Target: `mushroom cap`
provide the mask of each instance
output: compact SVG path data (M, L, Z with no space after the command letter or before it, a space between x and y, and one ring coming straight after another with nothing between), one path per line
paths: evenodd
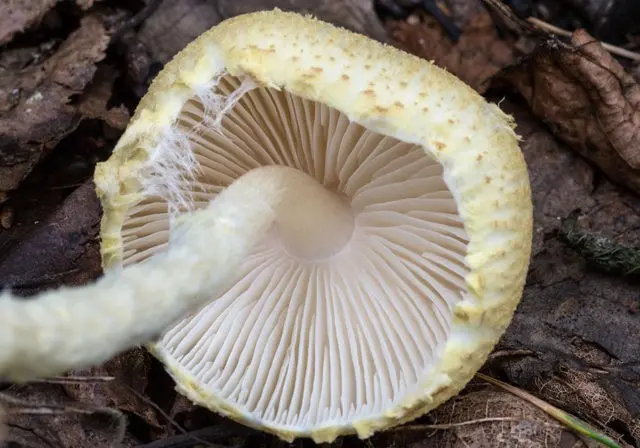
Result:
M325 269L297 261L265 240L243 266L225 294L177 324L148 348L163 362L180 392L198 404L250 426L271 432L288 441L305 435L321 443L352 432L364 437L422 415L458 393L475 374L506 329L521 298L531 252L532 206L528 174L511 118L451 74L428 61L310 17L274 10L243 15L224 21L191 42L156 77L109 159L96 168L95 182L104 210L101 226L103 264L106 270L141 261L167 246L173 216L201 206L242 173L253 168L274 163L293 166L306 172L330 189L346 195L358 218L348 251L335 259L339 266ZM297 323L294 305L310 314ZM358 287L346 284L366 277Z

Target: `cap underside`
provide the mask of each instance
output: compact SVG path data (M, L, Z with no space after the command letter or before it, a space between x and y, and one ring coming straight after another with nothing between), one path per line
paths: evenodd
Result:
M234 282L224 294L165 333L157 346L205 389L261 424L307 430L381 415L416 389L448 337L453 307L467 295L465 258L468 240L454 199L443 178L443 168L420 147L367 129L326 105L265 86L243 90L241 79L226 74L215 86L224 97L242 91L220 123L219 131L210 122L211 108L205 95L195 96L185 104L173 136L193 152L198 169L195 178L181 181L195 207L204 207L217 193L247 171L264 165L279 164L298 168L347 199L355 217L355 232L343 251L321 262L303 262L291 256L275 237L267 236L241 265ZM170 231L170 207L161 196L151 195L129 210L122 229L124 265L141 262L166 248Z

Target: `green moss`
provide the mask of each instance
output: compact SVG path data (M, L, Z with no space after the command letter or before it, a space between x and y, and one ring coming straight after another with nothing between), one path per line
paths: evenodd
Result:
M573 211L563 222L559 234L561 240L578 253L586 260L588 264L599 270L609 273L623 276L640 275L640 248L627 246L619 244L611 239L598 235L582 232L576 229L577 225L578 212Z

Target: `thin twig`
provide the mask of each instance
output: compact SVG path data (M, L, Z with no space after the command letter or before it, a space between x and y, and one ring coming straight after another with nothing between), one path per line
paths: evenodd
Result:
M35 379L30 381L30 383L53 384L62 384L85 383L95 383L110 382L115 380L115 377L111 376L57 376L41 379Z
M513 417L487 417L472 420L443 424L420 424L400 426L395 429L395 431L399 431L406 430L413 431L433 429L438 430L444 430L459 427L483 423L494 422L516 422L529 421L525 419ZM562 426L539 421L533 421L537 424L558 428L562 428Z
M569 31L534 17L530 17L526 19L522 19L515 14L511 8L500 0L482 0L489 9L497 14L508 28L514 33L528 35L533 34L539 36L542 32L555 34L565 37L571 37L573 33ZM601 45L611 53L619 56L628 58L635 61L640 61L640 54L623 48L606 43L600 41Z
M535 26L546 31L565 37L571 37L573 33L572 32L555 26L537 18L529 17L527 20ZM600 42L603 47L613 54L636 61L640 61L640 53L635 52L610 44L604 42Z

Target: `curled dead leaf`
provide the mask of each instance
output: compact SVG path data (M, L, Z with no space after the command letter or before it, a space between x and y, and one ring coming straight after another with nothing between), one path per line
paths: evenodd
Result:
M502 71L496 78L516 88L528 103L534 114L546 122L557 137L563 140L584 157L598 166L612 181L626 186L640 194L640 85L601 45L584 30L579 30L573 33L570 44L566 44L553 37L543 40L532 54L521 62Z

